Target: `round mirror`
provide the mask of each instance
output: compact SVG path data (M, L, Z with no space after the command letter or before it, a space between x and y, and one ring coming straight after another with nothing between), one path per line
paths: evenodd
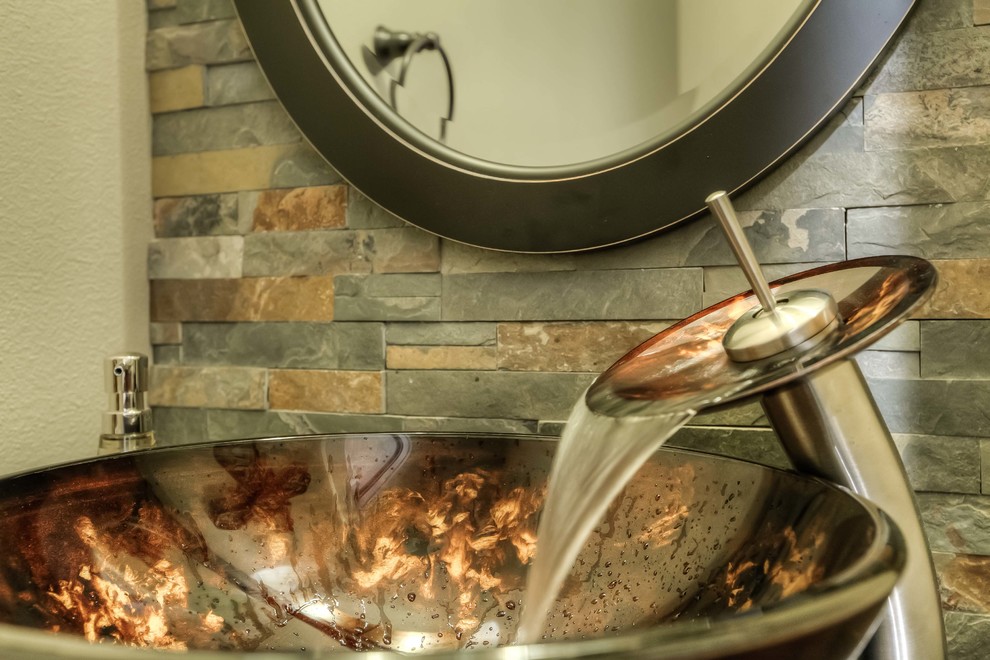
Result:
M914 0L749 0L727 3L716 0L577 0L421 1L302 0L274 3L263 0L236 0L238 12L258 59L280 99L308 139L349 182L385 208L413 224L450 239L488 248L530 252L576 251L611 245L644 236L701 213L706 195L717 189L736 191L748 185L794 149L847 100L904 19Z
M693 124L750 78L749 69L762 64L814 4L811 0L751 0L727 3L722 0L523 0L476 0L459 3L455 12L446 0L379 0L319 0L319 6L349 63L371 89L395 111L398 130L415 130L461 154L494 164L522 167L563 167L607 159L634 150L648 150L676 135L682 126Z

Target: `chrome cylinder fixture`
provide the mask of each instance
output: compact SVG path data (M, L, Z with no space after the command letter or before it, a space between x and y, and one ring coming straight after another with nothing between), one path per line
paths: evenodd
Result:
M903 575L888 601L887 614L869 648L867 658L913 660L944 658L942 616L934 569L916 504L897 450L857 365L850 359L843 360L763 395L761 404L792 462L799 471L821 477L844 486L876 503L894 520L904 537L908 555Z
M946 653L941 609L934 569L912 490L892 438L852 355L889 332L931 293L937 276L930 262L910 257L878 257L840 263L788 277L771 284L766 282L724 192L716 192L706 200L713 214L718 218L753 289L711 307L675 325L633 350L600 376L589 389L586 402L593 411L610 415L642 415L721 408L758 396L770 422L795 468L841 485L871 500L891 516L904 538L909 556L900 582L888 600L886 612L867 651L867 657L888 660L944 660Z
M105 380L108 397L108 410L104 413L99 445L99 455L152 447L155 443L152 420L152 412L147 402L148 380L148 359L145 355L133 353L109 357L105 362Z

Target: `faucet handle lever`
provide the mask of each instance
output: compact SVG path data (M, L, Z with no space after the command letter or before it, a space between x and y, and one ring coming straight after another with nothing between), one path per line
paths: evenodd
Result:
M772 315L776 315L776 301L765 278L748 241L739 222L727 193L723 191L715 191L704 200L712 213L719 221L733 252L764 311Z
M765 358L808 342L823 340L839 323L837 304L828 293L817 290L792 290L778 301L774 297L739 223L726 191L717 191L706 197L706 204L718 219L741 266L761 306L752 308L735 321L723 338L722 344L730 359L737 362L746 362Z

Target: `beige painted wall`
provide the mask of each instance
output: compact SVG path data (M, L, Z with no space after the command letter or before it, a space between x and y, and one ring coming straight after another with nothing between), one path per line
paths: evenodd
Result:
M146 247L150 232L150 133L144 58L146 3L135 0L75 0L71 4L55 0L0 0L0 209L0 474L94 454L105 400L101 360L110 353L123 350L147 350Z

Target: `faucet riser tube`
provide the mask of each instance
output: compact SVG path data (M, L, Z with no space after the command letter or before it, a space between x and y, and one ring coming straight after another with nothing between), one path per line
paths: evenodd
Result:
M888 602L885 618L867 652L867 657L889 659L943 660L946 653L939 594L934 569L915 500L897 450L858 367L852 360L844 359L807 377L766 393L762 400L763 408L796 468L843 485L880 506L897 524L905 539L908 555L904 573Z

